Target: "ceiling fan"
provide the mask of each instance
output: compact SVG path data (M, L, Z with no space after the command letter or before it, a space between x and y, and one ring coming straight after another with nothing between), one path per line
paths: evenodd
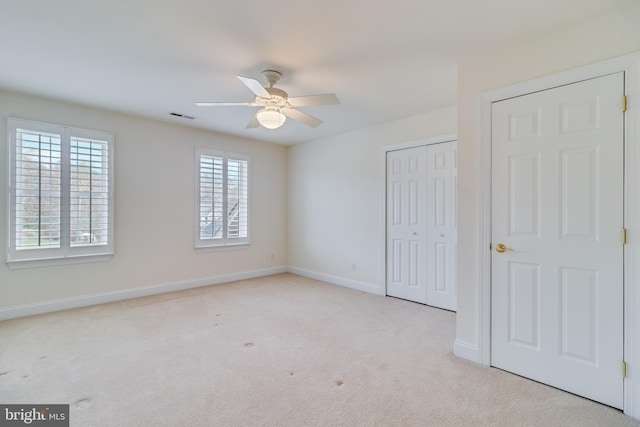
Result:
M263 87L259 81L255 79L238 75L237 77L256 95L253 102L197 102L196 106L240 106L261 107L247 124L246 128L254 128L261 125L268 129L276 129L283 125L287 117L315 128L324 122L320 119L298 110L294 107L340 104L336 94L326 94L291 97L283 90L273 87L283 75L279 72L272 70L266 70L261 73L262 78L270 87Z

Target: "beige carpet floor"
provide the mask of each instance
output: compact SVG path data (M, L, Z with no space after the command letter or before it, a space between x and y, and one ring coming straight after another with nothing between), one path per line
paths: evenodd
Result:
M256 279L0 322L0 403L70 403L71 426L525 426L640 426L614 409L502 371L473 364L451 355L456 326L454 313L396 299L376 296L288 274Z

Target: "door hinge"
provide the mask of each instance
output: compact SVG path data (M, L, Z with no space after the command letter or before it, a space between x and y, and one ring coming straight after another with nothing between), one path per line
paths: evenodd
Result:
M625 245L627 242L627 232L626 228L622 228L621 235L621 240L623 245Z
M627 96L625 95L623 95L622 100L622 111L625 112L627 111Z
M626 378L627 376L627 365L625 361L622 361L622 374L623 378Z

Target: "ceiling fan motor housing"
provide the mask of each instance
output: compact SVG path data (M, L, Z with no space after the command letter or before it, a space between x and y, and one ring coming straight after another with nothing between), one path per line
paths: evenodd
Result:
M272 97L267 101L266 105L269 105L280 108L288 106L286 101L287 101L288 96L287 92L281 89L275 88L272 86L279 81L282 76L280 72L272 70L266 70L261 73L263 80L270 86L264 88ZM255 98L258 100L258 97Z
M288 97L288 93L283 90L277 88L269 87L264 89L273 97L279 97L283 99L289 98Z

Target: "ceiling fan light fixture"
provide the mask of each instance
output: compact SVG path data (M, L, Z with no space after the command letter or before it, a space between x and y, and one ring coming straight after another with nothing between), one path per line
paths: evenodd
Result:
M284 124L286 120L286 116L276 108L271 108L267 107L257 112L257 119L260 124L264 127L271 130L276 129L280 127Z
M327 105L334 105L340 103L335 94L324 94L289 97L287 92L274 86L283 75L279 72L274 70L265 70L261 75L269 87L264 87L258 80L248 77L237 75L238 79L249 89L254 93L254 100L250 102L196 102L197 106L207 107L216 106L239 106L260 107L257 113L253 115L245 128L252 129L260 126L271 130L280 128L285 122L289 118L314 128L320 125L324 121L297 109L297 107Z

